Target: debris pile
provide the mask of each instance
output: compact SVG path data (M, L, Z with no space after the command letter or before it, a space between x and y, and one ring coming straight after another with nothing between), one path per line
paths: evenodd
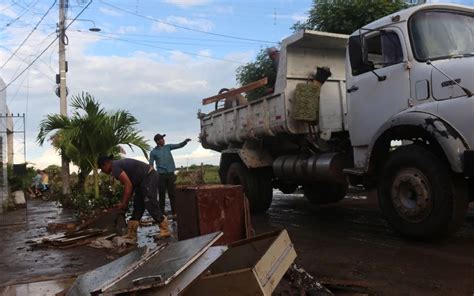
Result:
M127 293L146 295L230 295L229 291L234 295L271 295L285 273L292 264L296 256L293 246L286 231L282 230L261 235L233 243L227 246L216 246L215 244L222 236L223 232L217 232L181 241L162 244L151 250L146 247L138 248L124 256L96 269L79 276L69 289L64 291L65 295L95 295L100 294L113 295Z
M55 234L45 236L27 241L33 247L52 247L64 249L90 244L97 240L92 246L104 248L105 247L110 247L117 250L119 253L123 251L124 247L132 242L118 238L123 234L126 227L125 217L121 212L113 210L109 210L98 215L88 220L81 224L78 224L74 221L61 221L48 224L48 231L56 231L65 230L65 232L59 232Z
M288 270L281 281L278 287L273 294L279 296L293 296L310 295L327 296L334 295L333 293L320 283L310 274L303 269L295 264L293 264Z
M87 244L106 232L107 231L103 229L87 229L79 231L62 233L50 235L27 241L32 247L56 247L61 249L65 249L79 246Z

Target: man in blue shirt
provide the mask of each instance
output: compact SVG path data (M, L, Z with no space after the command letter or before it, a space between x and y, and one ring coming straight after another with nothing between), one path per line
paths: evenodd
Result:
M175 183L176 179L175 172L175 165L171 150L182 148L191 140L189 138L178 144L165 144L164 137L167 135L155 134L154 140L157 146L150 152L149 163L152 167L156 163L156 169L159 174L159 205L162 213L165 213L165 204L166 192L168 192L168 196L170 201L171 209L173 216L176 214L175 209Z

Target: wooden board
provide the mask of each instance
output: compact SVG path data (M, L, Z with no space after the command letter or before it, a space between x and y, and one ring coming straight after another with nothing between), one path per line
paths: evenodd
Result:
M185 295L271 295L285 273L294 261L296 257L296 253L285 229L281 231L265 234L241 241L230 245L228 250L209 268L210 272L193 285Z
M249 91L258 88L267 84L268 83L268 79L266 77L257 81L241 87L239 88L228 91L221 94L209 97L202 100L202 104L205 105L218 101L222 99L231 97L241 93Z

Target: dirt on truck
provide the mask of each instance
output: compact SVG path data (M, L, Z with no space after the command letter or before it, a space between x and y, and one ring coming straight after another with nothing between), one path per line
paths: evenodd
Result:
M440 237L453 232L461 225L469 202L474 201L474 134L472 116L474 109L474 12L472 7L450 4L427 4L413 7L382 18L359 29L350 36L312 31L300 31L282 41L274 92L251 102L236 101L234 96L249 89L248 85L230 93L234 98L225 94L215 97L212 102L220 99L233 101L208 113L199 113L201 128L200 139L204 147L221 153L219 176L223 183L243 185L253 211L266 211L271 205L274 187L288 194L300 187L308 199L315 204L333 203L343 199L349 186L360 186L377 191L381 212L392 227L403 235L418 238ZM333 75L319 88L311 88L315 68L328 66ZM301 104L306 107L311 116L301 116Z

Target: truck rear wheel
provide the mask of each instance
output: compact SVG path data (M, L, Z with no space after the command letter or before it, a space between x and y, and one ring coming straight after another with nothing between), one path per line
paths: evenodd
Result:
M311 203L320 205L339 202L341 200L346 196L347 190L347 185L338 183L315 183L303 186L304 195Z
M467 187L464 181L455 178L446 164L430 151L418 145L408 145L399 148L392 152L383 170L378 189L379 201L382 213L393 228L404 235L417 238L434 238L442 236L454 231L462 224L468 204Z
M242 185L245 193L249 201L250 208L252 212L265 212L270 207L272 200L273 190L271 182L271 170L265 168L257 169L247 169L241 162L235 162L230 165L226 175L226 184Z
M291 194L295 192L298 188L299 186L295 184L289 183L280 183L279 185L278 183L277 189L278 189L284 194Z

